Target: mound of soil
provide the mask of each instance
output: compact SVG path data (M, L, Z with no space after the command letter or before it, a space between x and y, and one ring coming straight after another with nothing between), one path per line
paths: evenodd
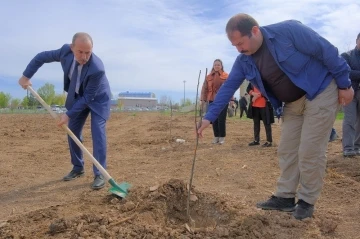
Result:
M2 224L0 230L0 238L44 238L52 236L54 238L152 238L255 238L279 238L271 225L269 217L257 214L251 217L245 217L241 216L238 209L239 205L229 203L227 199L211 194L201 192L193 188L191 193L190 208L191 221L187 215L187 205L188 189L183 181L176 179L171 179L165 184L148 188L136 188L129 193L128 197L123 199L110 195L100 200L101 205L97 207L87 204L86 194L82 199L86 206L76 209L81 213L74 217L67 217L61 216L62 208L72 206L70 204L37 210L21 216L16 217ZM282 222L284 227L301 227L301 223L287 217L290 221ZM276 216L273 225L281 223L282 219ZM37 227L34 222L43 226Z
M199 142L194 179L196 188L192 188L190 207L191 221L187 215L187 186L195 144L193 115L177 114L172 118L167 114L145 112L140 114L127 113L113 114L108 125L108 169L110 174L133 185L132 190L124 200L111 195L105 190L94 191L89 187L93 179L92 164L86 159L84 177L67 182L61 180L70 168L67 138L63 131L54 126L54 121L48 114L28 115L1 115L0 176L2 183L0 189L0 238L40 238L82 238L86 239L103 238L207 238L324 239L340 239L359 238L360 202L359 157L348 159L342 158L342 147L340 139L328 145L328 166L323 189L313 218L300 221L295 220L290 213L260 210L255 207L256 203L269 197L274 191L279 172L276 144L279 140L281 128L279 124L273 124L274 148L251 147L247 144L253 140L252 120L230 117L227 122L228 133L225 145L213 145L211 129L207 130L206 137ZM84 128L84 144L91 152L92 146L89 119ZM341 121L336 121L335 126L341 136ZM184 143L178 143L175 139L185 139Z

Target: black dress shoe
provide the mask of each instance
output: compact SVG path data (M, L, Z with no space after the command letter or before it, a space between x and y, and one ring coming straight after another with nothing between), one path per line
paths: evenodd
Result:
M355 157L357 155L355 150L344 150L343 155L345 157Z
M254 141L248 144L249 146L253 146L260 145L260 143L256 141Z
M272 143L271 142L267 142L263 144L262 147L272 147Z
M84 175L84 171L83 170L79 171L72 170L72 171L62 179L65 181L69 181L82 176Z
M256 207L265 210L277 210L281 211L290 212L294 211L296 205L295 204L295 198L283 198L272 195L267 201L260 202L256 204Z
M306 202L301 199L299 199L295 208L294 213L293 211L293 215L297 220L301 220L303 219L312 217L314 212L314 205L310 204Z
M97 175L96 177L95 175L94 181L91 187L95 190L103 188L105 185L105 181L103 176L101 175Z

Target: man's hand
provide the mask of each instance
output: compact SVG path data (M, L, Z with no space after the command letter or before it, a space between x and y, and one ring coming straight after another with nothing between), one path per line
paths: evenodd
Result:
M32 86L32 84L29 78L28 78L24 76L22 76L19 80L18 82L21 86L23 89L27 89L28 86Z
M62 114L60 117L60 121L56 124L60 127L64 124L67 124L69 120L69 118L66 114Z
M341 90L339 89L338 91L339 103L344 106L347 105L353 100L354 96L354 91L352 87L349 87L351 88L345 90Z
M201 123L197 128L197 133L201 139L203 137L202 132L202 131L210 125L210 121L205 119L204 118L201 122Z

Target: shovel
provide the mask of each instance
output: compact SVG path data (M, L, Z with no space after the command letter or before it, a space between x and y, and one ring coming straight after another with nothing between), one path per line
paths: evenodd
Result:
M126 197L128 193L128 189L130 188L130 184L125 182L118 184L115 181L109 174L93 156L85 147L73 133L64 123L62 127L67 133L82 150L84 152L87 154L92 162L99 170L104 177L112 187L109 190L111 193L122 198ZM54 119L59 120L58 116L50 107L38 94L31 86L27 86L27 88L32 94L41 104L51 115Z

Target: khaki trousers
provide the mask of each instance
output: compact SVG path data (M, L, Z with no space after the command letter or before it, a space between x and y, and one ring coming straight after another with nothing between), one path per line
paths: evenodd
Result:
M281 128L281 138L278 150L279 163L281 174L278 180L275 196L286 198L291 198L295 197L297 191L297 198L311 204L315 204L321 192L326 166L326 151L329 138L339 107L338 100L338 90L334 79L325 90L314 99L310 101L303 97L297 101L285 104L283 122Z

